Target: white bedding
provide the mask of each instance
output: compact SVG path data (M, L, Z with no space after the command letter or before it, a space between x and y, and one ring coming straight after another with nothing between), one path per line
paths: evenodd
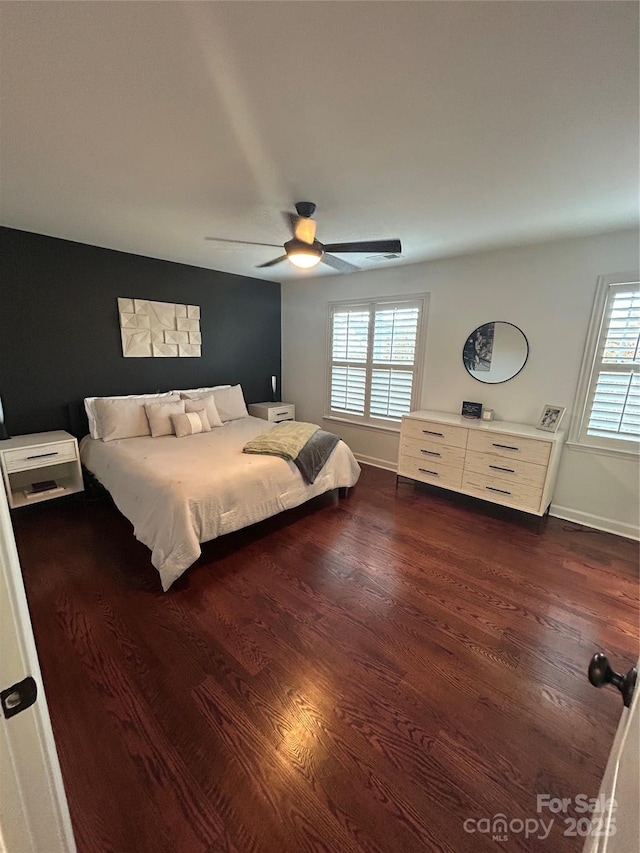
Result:
M361 469L347 445L340 441L314 483L306 486L295 464L276 457L244 454L241 449L248 440L276 425L250 416L228 423L207 433L181 438L173 436L129 438L105 442L86 436L80 444L82 462L109 491L120 511L132 522L136 538L152 549L151 561L158 571L164 591L200 556L200 544L274 515L335 488L354 486Z

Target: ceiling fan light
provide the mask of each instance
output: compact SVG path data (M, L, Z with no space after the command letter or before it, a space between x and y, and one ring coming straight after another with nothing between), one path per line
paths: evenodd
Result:
M296 267L304 269L311 268L317 265L321 259L321 255L311 248L309 251L300 251L288 254L288 258Z
M316 266L320 261L322 257L322 246L315 241L314 244L308 244L294 238L286 243L284 247L288 258L297 268L306 269Z

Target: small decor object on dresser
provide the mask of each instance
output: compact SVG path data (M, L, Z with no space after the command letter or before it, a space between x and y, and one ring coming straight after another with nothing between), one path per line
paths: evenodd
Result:
M463 417L471 419L479 419L482 415L482 403L463 401L461 413Z
M556 432L566 409L563 407L546 404L543 410L536 428L550 432Z

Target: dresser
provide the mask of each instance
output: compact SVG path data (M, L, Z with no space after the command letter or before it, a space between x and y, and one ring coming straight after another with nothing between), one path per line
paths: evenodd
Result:
M413 412L403 417L401 431L397 472L399 476L469 495L539 516L544 515L552 500L565 433L545 433L530 425L465 419L458 415L425 410Z

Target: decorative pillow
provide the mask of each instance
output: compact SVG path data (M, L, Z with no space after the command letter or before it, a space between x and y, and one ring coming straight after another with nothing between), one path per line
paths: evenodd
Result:
M169 399L179 399L179 396L173 392L158 393L139 395L109 396L111 397L89 397L84 399L85 410L87 415L90 433L91 437L97 439L103 438L99 431L97 416L95 409L95 405L98 400L124 400L137 399L141 401L141 405L153 399L166 401Z
M178 395L183 399L195 398L203 394L212 392L219 389L232 387L228 385L219 385L215 386L173 391L172 393Z
M111 440L150 435L149 423L142 402L137 399L110 399L106 398L95 400L95 414L98 434L105 442Z
M214 394L216 407L221 420L225 422L247 417L248 413L241 386L239 384L228 388L216 390Z
M185 407L185 412L190 413L204 411L206 412L208 421L211 428L224 426L220 417L215 402L214 393L206 394L197 399L189 399L183 400Z
M206 410L202 409L201 411L172 415L171 420L175 433L177 437L183 437L211 431L211 427L207 418Z
M164 402L145 403L144 407L150 428L152 437L157 437L167 435L172 435L174 432L170 416L185 413L185 401L181 400L176 401Z

